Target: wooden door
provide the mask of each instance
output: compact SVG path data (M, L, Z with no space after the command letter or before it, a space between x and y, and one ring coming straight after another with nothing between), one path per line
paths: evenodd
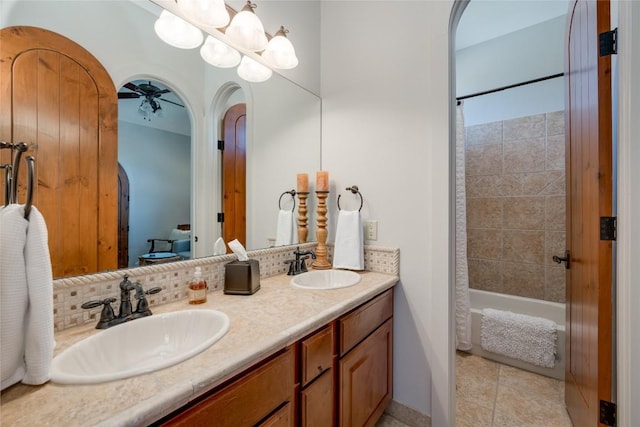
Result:
M13 142L26 142L30 149L24 154L36 156L36 171L33 204L43 213L48 229L50 251L54 278L96 272L117 268L117 102L115 86L104 68L89 52L71 40L47 30L31 27L9 27L0 31L0 139ZM25 174L20 177L20 200L24 200Z
M570 252L570 268L567 274L567 347L565 400L569 414L575 426L599 426L599 400L611 401L612 373L612 241L600 240L599 217L612 216L612 161L611 58L599 56L598 34L610 30L610 1L574 1L570 7L568 40L567 73L566 153L567 163L567 245Z
M231 107L224 116L224 148L222 154L222 207L224 215L223 229L223 239L227 242L236 239L246 246L246 104L238 104Z

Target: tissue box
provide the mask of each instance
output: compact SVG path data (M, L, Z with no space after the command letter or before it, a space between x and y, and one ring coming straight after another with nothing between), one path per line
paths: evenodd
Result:
M260 281L259 262L253 258L246 261L234 261L226 264L225 268L224 294L250 295L253 294L260 289Z

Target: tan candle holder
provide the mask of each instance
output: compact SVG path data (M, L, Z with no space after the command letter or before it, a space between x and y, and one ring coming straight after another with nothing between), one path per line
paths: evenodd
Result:
M308 197L309 192L302 192L298 191L297 195L299 199L298 216L298 239L299 243L306 243L308 235L308 230L307 223L308 225L307 210L307 206L306 202Z
M327 213L326 200L329 194L329 191L315 191L318 199L317 214L317 226L316 235L317 239L316 258L312 265L312 269L331 269L332 265L328 262L327 257L326 241L328 233L326 227L327 220L326 213Z

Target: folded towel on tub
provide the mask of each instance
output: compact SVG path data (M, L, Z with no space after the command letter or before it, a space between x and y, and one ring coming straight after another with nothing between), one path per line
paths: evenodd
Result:
M550 320L542 318L493 309L484 309L482 313L481 332L481 345L484 350L499 354L547 368L553 368L555 363L557 351L557 324Z

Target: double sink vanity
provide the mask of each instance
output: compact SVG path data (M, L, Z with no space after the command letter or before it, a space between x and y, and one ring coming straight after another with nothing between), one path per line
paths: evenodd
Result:
M155 425L286 426L300 425L345 426L374 425L392 398L392 349L393 287L398 281L397 274L369 271L358 273L334 270L312 271L293 277L282 274L261 278L261 290L250 296L226 295L221 292L211 292L206 303L193 307L185 299L154 307L153 315L101 331L94 329L95 324L71 328L57 333L53 381L38 387L19 384L3 392L0 410L2 425L127 426Z

